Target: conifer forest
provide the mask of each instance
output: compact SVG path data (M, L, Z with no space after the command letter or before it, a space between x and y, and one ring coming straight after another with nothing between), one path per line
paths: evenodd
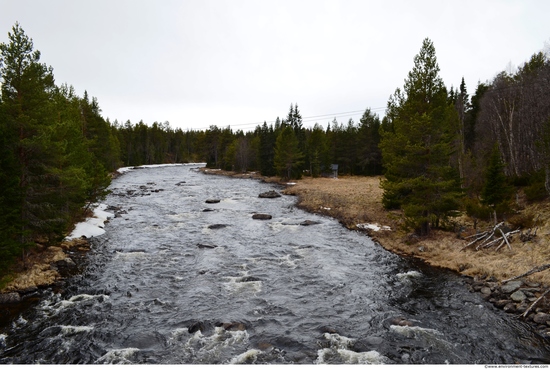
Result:
M89 207L106 195L112 173L120 167L150 164L204 162L208 167L241 172L256 171L265 176L277 176L285 180L330 175L332 164L338 164L339 175L362 176L382 176L383 202L386 209L402 209L408 227L421 236L436 228L446 228L451 217L464 212L475 218L504 217L512 211L516 189L521 188L530 202L545 199L550 192L550 55L540 52L525 57L527 61L513 72L495 71L495 79L467 86L465 81L444 81L440 78L435 46L429 38L424 40L417 55L403 56L411 59L411 70L388 100L386 111L382 119L366 106L360 121L339 122L335 119L325 128L326 122L309 127L304 127L298 103L292 102L288 111L269 124L265 122L250 131L235 130L221 122L204 130L189 130L171 127L169 122L129 122L110 121L102 116L100 104L90 91L79 97L69 84L56 85L52 67L42 63L31 37L16 23L8 33L7 42L0 44L0 210L0 274L5 274L13 260L24 255L37 243L53 244L63 239L74 223L85 216Z

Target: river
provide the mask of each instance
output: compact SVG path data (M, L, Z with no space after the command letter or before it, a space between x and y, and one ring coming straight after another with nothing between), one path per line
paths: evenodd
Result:
M38 303L24 311L6 327L0 328L0 363L51 364L63 363L224 364L239 363L308 364L339 363L402 364L549 363L548 343L527 325L497 309L469 290L463 277L391 254L363 234L345 229L337 221L305 212L295 207L295 198L287 196L271 199L258 198L260 193L279 188L259 181L204 175L191 166L167 166L132 170L112 182L106 203L117 216L105 226L106 233L93 239L84 272L71 278L62 289L46 290ZM252 220L254 212L271 214L271 220ZM206 204L207 199L219 199L220 203ZM306 219L313 225L301 225Z

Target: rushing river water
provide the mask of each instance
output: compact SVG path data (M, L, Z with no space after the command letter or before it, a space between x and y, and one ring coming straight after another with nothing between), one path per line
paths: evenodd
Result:
M118 216L105 226L106 234L94 239L84 273L72 278L61 292L47 291L39 303L25 311L8 326L0 329L0 363L274 363L278 364L351 363L546 363L550 361L549 345L528 326L494 308L479 296L469 292L462 277L425 267L387 252L364 235L344 228L335 220L310 214L295 208L295 198L260 199L258 194L275 188L271 185L255 181L203 175L187 165L134 170L114 180L106 204L117 209ZM272 220L252 220L253 212L271 214ZM217 204L205 204L206 199L221 199ZM320 223L307 226L299 225L306 220Z

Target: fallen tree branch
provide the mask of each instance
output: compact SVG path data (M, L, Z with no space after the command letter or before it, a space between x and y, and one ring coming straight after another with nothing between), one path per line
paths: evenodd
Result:
M502 236L506 242L507 245L510 250L511 252L512 250L512 249L509 242L508 243L508 238L507 240L506 236L502 230L502 229L499 228L499 230L502 235ZM510 234L510 233L511 232L507 233Z
M550 268L550 264L547 264L534 268L527 272L517 276L505 280L501 282L504 283L517 279L539 272L543 271Z
M497 251L506 243L509 249L512 251L511 245L508 239L510 235L520 232L519 229L505 233L504 232L501 227L504 225L504 221L496 225L491 229L484 232L469 236L465 239L469 238L476 237L475 239L460 249L462 251L471 246L481 241L476 247L476 251L478 251L482 248L488 248L501 241L502 241L498 246L495 251ZM493 239L498 230L502 236L495 239Z
M459 251L461 251L474 244L482 239L486 236L488 232L484 232L475 236L480 236L465 246Z
M481 244L476 247L476 250L478 250L485 245L486 242L493 237L495 232L493 231L495 230L493 230L490 235L485 238Z
M550 293L550 288L549 288L538 298L533 302L530 306L521 316L524 318L526 318L529 313L537 304L537 303L549 293Z

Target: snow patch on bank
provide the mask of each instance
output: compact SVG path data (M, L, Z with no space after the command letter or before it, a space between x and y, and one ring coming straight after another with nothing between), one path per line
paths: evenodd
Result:
M104 226L107 221L114 216L114 214L106 211L107 205L105 204L99 204L93 211L93 216L87 219L83 222L76 224L74 229L69 236L66 237L66 241L84 236L87 238L93 237L101 235L105 233Z
M360 229L371 230L376 232L381 230L386 231L391 231L391 228L388 226L382 226L377 223L361 223L363 224L359 224L355 225Z
M108 219L113 218L115 214L105 211L108 205L102 204L98 204L93 211L93 216L80 223L76 224L74 229L69 236L66 237L66 240L70 240L84 236L87 238L99 236L105 233L104 226ZM193 163L183 164L162 164L144 165L137 167L136 166L130 167L123 167L116 170L120 175L136 169L145 168L152 168L170 166L203 166L207 163Z
M118 174L123 174L132 170L136 169L149 168L153 168L171 166L204 166L207 164L205 163L177 163L173 164L158 164L144 165L138 166L124 167L117 169Z
M123 174L135 169L150 168L171 167L176 167L183 166L190 167L188 166L199 167L203 167L207 164L205 163L189 163L181 164L183 163L179 163L175 164L156 164L142 165L130 167L126 167L118 168L116 171L121 174ZM214 169L209 169L212 170Z

